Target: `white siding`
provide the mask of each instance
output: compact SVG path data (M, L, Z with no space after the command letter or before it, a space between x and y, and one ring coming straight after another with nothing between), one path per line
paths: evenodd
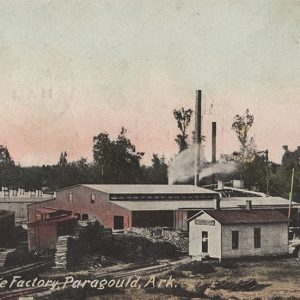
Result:
M277 255L282 254L288 254L288 227L287 223L274 223L272 224L234 225L222 226L222 258L249 256ZM254 228L261 228L261 248L254 248ZM239 249L232 249L232 231L237 231L235 230L239 231Z
M221 258L221 225L211 217L205 213L203 214L190 222L189 233L189 255L194 256L203 256L207 255L213 258ZM208 253L202 253L202 231L208 231ZM199 225L195 224L195 220L199 219L206 220L211 220L215 221L215 225L211 226L212 225Z

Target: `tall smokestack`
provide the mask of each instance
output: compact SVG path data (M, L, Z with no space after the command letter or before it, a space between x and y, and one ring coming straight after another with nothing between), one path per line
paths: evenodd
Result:
M212 163L215 163L216 161L216 134L217 126L216 122L212 122Z
M195 115L195 165L194 184L196 186L198 186L198 179L200 160L200 156L199 158L200 153L201 135L201 90L197 90L196 92L196 96Z
M196 97L195 114L195 142L196 144L200 144L201 142L201 90L197 90L196 93Z

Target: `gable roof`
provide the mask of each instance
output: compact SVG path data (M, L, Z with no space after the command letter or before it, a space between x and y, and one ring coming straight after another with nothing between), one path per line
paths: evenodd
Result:
M110 185L104 184L81 184L83 186L110 194L180 194L182 193L199 194L203 193L208 194L213 194L217 196L219 195L219 193L203 188L192 185L178 185L156 184L108 184Z
M193 220L205 212L207 214L217 221L223 225L240 224L244 224L267 223L285 223L289 221L287 217L280 212L275 210L205 210L207 211L202 211L198 213L192 217L187 220L189 222Z

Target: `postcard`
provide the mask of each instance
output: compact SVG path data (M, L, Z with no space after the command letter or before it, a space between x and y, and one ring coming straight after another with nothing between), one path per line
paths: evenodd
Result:
M300 1L211 1L63 0L0 1L0 258L0 299L71 299L262 299L300 299L300 210L299 66Z

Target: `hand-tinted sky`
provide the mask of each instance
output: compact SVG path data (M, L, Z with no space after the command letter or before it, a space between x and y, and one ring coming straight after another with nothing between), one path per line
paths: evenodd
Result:
M211 136L210 121L218 121L218 153L229 153L237 148L236 138L230 127L233 117L247 108L255 115L255 125L252 131L259 149L269 149L271 160L280 161L283 143L293 148L300 144L300 101L299 97L300 61L299 37L300 33L300 3L294 1L92 1L9 1L0 2L0 97L1 101L0 144L6 144L14 159L22 164L56 163L62 150L67 150L70 159L92 156L92 137L106 130L114 139L123 125L128 129L128 135L139 151L146 151L146 162L153 152L172 156L178 151L174 139L178 131L171 111L182 106L194 108L195 90L202 89L204 101L204 135ZM209 159L210 141L208 137L206 153Z

